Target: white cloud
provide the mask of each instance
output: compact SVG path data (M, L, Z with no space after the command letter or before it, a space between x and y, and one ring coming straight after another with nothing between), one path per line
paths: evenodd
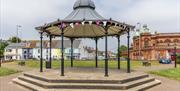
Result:
M156 29L157 27L159 32L178 32L179 22L180 21L179 18L180 17L179 14L180 11L179 10L180 7L179 2L178 0L140 0L139 2L134 5L134 6L129 8L121 14L123 19L127 20L134 23L139 22L145 23L153 27L153 31L154 30L158 30Z
M138 22L148 24L153 31L156 30L159 32L178 32L180 29L179 24L180 26L179 20L180 22L180 0L92 0L95 2L97 11L103 16L106 18L110 18L135 25ZM71 12L72 10L73 5L76 0L0 0L0 28L3 39L7 39L11 36L15 35L16 29L16 25L19 24L23 26L21 31L23 39L35 39L39 38L39 36L37 32L34 28L35 27L55 20L58 18L62 19L63 18ZM116 39L114 39L110 38L109 49L114 49L116 46ZM126 45L126 37L123 37L122 43ZM88 43L92 46L94 46L94 41L93 41ZM100 43L103 44L105 40L101 40ZM104 49L103 45L100 49ZM115 45L110 45L113 44Z

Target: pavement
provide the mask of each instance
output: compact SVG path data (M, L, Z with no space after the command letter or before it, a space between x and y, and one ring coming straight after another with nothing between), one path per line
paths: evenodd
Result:
M154 77L162 82L161 84L152 88L147 90L148 91L180 91L180 81L177 81L169 79L164 77L153 75L150 76Z
M162 82L162 84L154 87L150 89L146 90L149 91L180 91L180 82L175 80L172 80L167 78L154 75L151 75ZM0 77L0 91L29 91L29 90L24 88L12 83L12 79L13 79L19 76L20 75L22 75L22 73L18 73L16 74L10 75L8 76ZM158 70L173 68L173 64L168 64L170 65L162 65L147 67L142 67L134 70L141 72L144 72ZM39 69L34 69L26 67L16 66L18 65L7 64L3 64L2 67L6 67L14 69L20 70L24 72L26 72L34 70L38 70ZM61 90L64 91L66 90ZM82 69L84 69L83 67Z
M9 75L11 76L0 77L0 91L29 91L29 90L22 87L13 83L12 84L12 79L13 79L19 76L20 75L22 75L22 73L16 73L18 74Z

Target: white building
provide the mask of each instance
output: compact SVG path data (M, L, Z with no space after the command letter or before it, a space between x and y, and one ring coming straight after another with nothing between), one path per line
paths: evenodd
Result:
M8 45L5 49L5 51L4 56L5 60L18 60L35 59L40 59L41 52L40 47L40 41L34 40L30 41L29 41L22 43L15 43ZM52 47L51 58L54 59L60 59L61 57L61 40L53 40L52 43ZM45 40L44 42L43 40L43 51L42 55L44 60L48 60L50 58L49 55L50 57L49 41ZM81 42L81 40L75 40L74 42L73 49L74 47L73 51L73 55L74 59L79 59L80 57L80 50L79 46ZM65 59L70 59L71 55L70 40L64 40L65 54Z
M5 60L19 60L23 59L23 47L27 44L23 43L15 43L11 44L5 48L4 57Z

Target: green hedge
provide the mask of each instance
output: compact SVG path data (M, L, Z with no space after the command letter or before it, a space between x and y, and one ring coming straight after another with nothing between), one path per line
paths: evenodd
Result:
M180 53L178 53L177 56L177 64L180 64Z

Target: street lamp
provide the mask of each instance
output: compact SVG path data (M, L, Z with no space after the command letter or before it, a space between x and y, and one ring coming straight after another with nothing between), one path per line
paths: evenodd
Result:
M140 45L141 40L140 39L141 39L141 35L140 31L141 27L141 23L139 21L137 24L138 28L137 31L139 32L139 52L138 59L141 60L141 45L140 47L141 43Z
M177 64L176 51L176 42L174 45L174 52L175 62L174 67L177 68Z
M19 28L23 27L20 25L16 25L16 35L17 33L16 38L16 42L18 43L19 42L18 39L18 33L19 35L18 31L19 33Z

